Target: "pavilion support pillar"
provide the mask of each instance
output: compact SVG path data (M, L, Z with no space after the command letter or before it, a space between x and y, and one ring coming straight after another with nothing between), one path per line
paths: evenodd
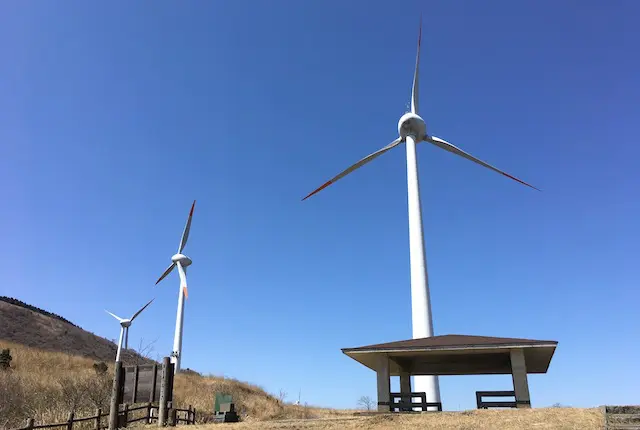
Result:
M530 397L528 385L526 363L523 349L512 349L510 352L510 357L514 390L517 408L531 408Z
M378 408L378 412L390 412L390 372L389 359L386 354L379 354L377 358L378 362L377 379L377 390Z
M400 394L409 394L412 392L411 381L411 374L404 369L400 372ZM413 402L413 398L402 398L402 402ZM416 408L415 410L420 410ZM408 409L409 411L412 409Z
M411 393L412 390L411 385L411 376L409 372L405 371L404 371L400 373L400 391L402 394L407 393Z

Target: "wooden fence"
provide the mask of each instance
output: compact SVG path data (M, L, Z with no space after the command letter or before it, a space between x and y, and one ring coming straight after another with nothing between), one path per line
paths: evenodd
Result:
M70 413L67 421L61 423L47 424L36 424L33 418L28 419L25 427L15 430L22 430L43 429L59 427L65 427L70 430L73 429L74 424L76 423L93 421L93 427L95 430L99 430L107 428L107 420L101 420L109 416L109 412L102 413L102 409L97 409L96 414L93 416L81 418L76 418L74 412Z
M188 425L192 425L195 424L196 418L196 409L189 405L188 409L184 409L174 408L171 409L171 422L173 426L175 426L182 422ZM180 413L184 413L184 417L180 417Z
M189 405L188 409L173 408L173 390L174 366L170 361L169 357L164 357L161 364L122 367L122 362L115 362L114 377L109 411L103 413L102 409L97 410L96 414L90 417L76 418L73 412L69 414L69 418L65 422L50 424L35 424L33 419L27 420L27 425L19 430L47 429L51 428L64 427L68 430L73 430L74 424L83 423L92 423L91 429L96 430L125 428L129 424L136 422L143 421L148 425L155 421L160 428L166 425L174 426L180 423L195 424L196 416L196 410ZM145 410L147 415L131 418L130 413ZM139 401L149 402L139 406L134 406ZM82 425L83 430L90 426Z
M122 412L120 406L124 404L125 410L129 407L129 403L133 404L143 399L151 403L158 401L158 412L156 421L160 427L165 426L169 419L169 405L173 403L173 389L174 367L169 357L163 357L162 366L135 366L123 367L121 362L116 362L114 376L110 406L109 422L108 429L113 430L123 427L121 418ZM151 411L147 414L151 417Z
M97 430L108 429L108 422L109 412L104 412L99 408L95 415L78 419L72 411L66 422L47 424L35 424L33 418L27 420L26 426L15 430L24 430L45 429L61 427L72 430L75 424L92 422L92 429ZM130 424L142 421L146 424L151 424L157 422L159 414L159 406L151 403L146 403L145 405L133 406L126 404L120 409L118 416L118 428L125 428ZM170 418L168 425L173 426L180 424L194 425L196 420L196 409L189 405L187 409L171 408L168 410ZM135 418L131 417L131 413L142 410L146 410L146 414Z

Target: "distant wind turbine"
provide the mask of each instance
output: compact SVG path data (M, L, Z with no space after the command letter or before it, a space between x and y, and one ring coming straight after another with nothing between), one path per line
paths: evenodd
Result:
M437 137L427 134L425 121L418 114L419 69L422 19L420 19L420 27L412 91L410 112L405 113L398 122L398 129L399 137L389 144L375 152L363 158L356 163L340 173L302 199L305 200L352 172L402 143L406 143L408 198L411 280L412 316L412 324L413 338L421 338L433 336L433 328L423 232L416 150L416 144L420 142L427 142L447 151L472 161L529 187L537 189L531 185L517 178L482 161L450 143ZM437 376L429 375L414 376L415 392L425 392L429 402L440 402L440 390Z
M187 268L192 264L192 260L181 253L186 245L189 235L195 204L194 199L181 239L177 253L171 257L172 263L165 271L156 282L156 285L177 267L180 279L180 286L178 300L178 304L174 337L173 351L171 355L171 361L174 365L174 370L177 374L180 368L181 358L183 327L184 301L188 296L186 274Z
M128 319L124 319L110 312L105 310L109 314L117 320L119 321L121 328L117 351L116 358L116 362L120 362L121 351L123 344L123 338L124 340L124 348L128 350L128 344L129 328L136 317L148 306L152 303L154 299L152 299L135 313L132 317Z

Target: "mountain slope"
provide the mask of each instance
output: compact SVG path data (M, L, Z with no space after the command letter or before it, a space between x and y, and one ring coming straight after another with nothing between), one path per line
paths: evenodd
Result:
M10 372L0 372L0 429L17 427L28 418L34 418L38 424L64 421L72 409L79 416L87 416L95 413L96 408L108 409L111 392L113 373L113 363L117 347L113 342L86 331L60 316L11 298L0 297L0 349L9 348L13 358ZM174 380L174 400L181 408L191 404L198 409L198 422L205 422L211 418L215 393L232 394L237 409L244 419L255 420L312 417L341 414L345 412L286 404L257 386L232 379L212 376L206 377L185 368ZM152 361L143 358L133 350L123 352L124 364L141 364ZM93 367L94 361L104 361L108 366L108 373L99 376Z
M113 362L118 346L111 341L84 330L59 316L8 297L0 297L0 339L44 350L55 352L60 352L92 359L96 361ZM126 364L141 364L152 361L130 349L122 351L122 361Z
M92 416L98 407L108 411L113 377L113 362L108 363L108 373L99 377L93 369L93 360L58 352L45 351L0 339L0 348L10 348L13 358L10 372L0 372L0 430L23 426L27 418L34 418L37 424L64 422L73 409L78 417ZM180 409L192 404L197 410L197 422L204 423L211 419L216 393L231 394L237 410L244 420L267 420L281 418L304 418L343 415L350 412L286 404L257 386L228 378L212 376L207 377L192 373L179 373L174 380L174 402Z

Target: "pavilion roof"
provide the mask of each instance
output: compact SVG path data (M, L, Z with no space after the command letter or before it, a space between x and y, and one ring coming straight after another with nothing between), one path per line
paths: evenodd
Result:
M406 340L342 349L343 353L373 370L377 370L378 356L384 354L390 358L390 370L392 375L398 375L403 369L407 369L413 374L461 375L470 374L511 374L510 353L511 349L523 349L528 373L546 373L558 341L449 334L424 338Z

